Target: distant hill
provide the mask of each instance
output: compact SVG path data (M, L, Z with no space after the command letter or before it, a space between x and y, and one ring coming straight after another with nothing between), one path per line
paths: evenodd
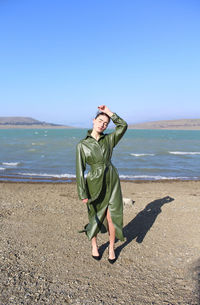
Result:
M74 128L69 126L63 125L55 124L37 120L29 117L0 117L0 128Z
M131 124L129 125L129 129L162 129L181 130L200 130L200 119L182 119L178 120L169 120L155 121L142 123L136 124Z

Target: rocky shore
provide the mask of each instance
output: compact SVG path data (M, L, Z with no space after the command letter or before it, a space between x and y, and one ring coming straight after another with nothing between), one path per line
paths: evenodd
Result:
M99 235L99 245L102 258L100 263L91 258L91 246L85 235L77 232L87 223L87 214L86 207L78 200L75 183L60 184L46 183L0 183L0 225L1 231L0 264L1 268L0 279L0 304L4 305L13 304L113 304L195 305L199 304L200 298L200 204L199 200L200 190L200 181L173 181L169 182L122 182L123 197L133 199L133 204L128 200L124 207L124 233L126 237L126 242L116 242L117 261L112 266L108 261L108 234Z

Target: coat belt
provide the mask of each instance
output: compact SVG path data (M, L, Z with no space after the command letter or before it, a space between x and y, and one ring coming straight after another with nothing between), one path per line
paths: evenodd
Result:
M103 166L108 167L111 165L111 162L96 162L98 163L94 163L90 165L92 169L98 168Z

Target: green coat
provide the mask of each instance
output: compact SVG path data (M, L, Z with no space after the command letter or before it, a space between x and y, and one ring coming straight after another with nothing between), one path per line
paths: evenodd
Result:
M86 232L89 239L95 236L100 231L103 233L107 231L107 221L105 216L108 207L114 226L115 226L116 236L119 240L124 240L122 229L123 227L123 204L119 176L116 169L111 162L112 153L113 149L122 137L127 129L127 123L116 114L114 113L111 118L116 126L115 131L109 134L101 134L101 135L98 141L91 136L92 130L89 130L86 137L78 143L76 151L76 169L77 189L80 200L87 198L89 199L87 204L89 223L82 232ZM85 180L84 173L86 168L86 164L90 165L90 170Z

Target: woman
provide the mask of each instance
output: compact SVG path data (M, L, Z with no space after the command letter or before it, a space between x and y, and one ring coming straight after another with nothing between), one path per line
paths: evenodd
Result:
M79 197L85 205L87 204L89 223L82 232L85 232L89 239L92 240L92 257L99 261L101 257L98 250L97 241L97 234L100 230L103 233L107 231L109 232L109 262L114 263L116 259L114 249L115 236L120 240L124 240L122 229L123 227L123 206L121 190L119 178L116 168L111 164L112 151L113 149L122 137L127 129L127 123L116 114L110 111L106 105L98 106L99 112L93 121L93 129L88 131L87 136L78 143L76 155L76 168L77 188ZM106 130L111 118L116 126L115 131L109 134L102 133ZM90 165L90 170L85 181L84 177L84 172L86 168L86 164Z

